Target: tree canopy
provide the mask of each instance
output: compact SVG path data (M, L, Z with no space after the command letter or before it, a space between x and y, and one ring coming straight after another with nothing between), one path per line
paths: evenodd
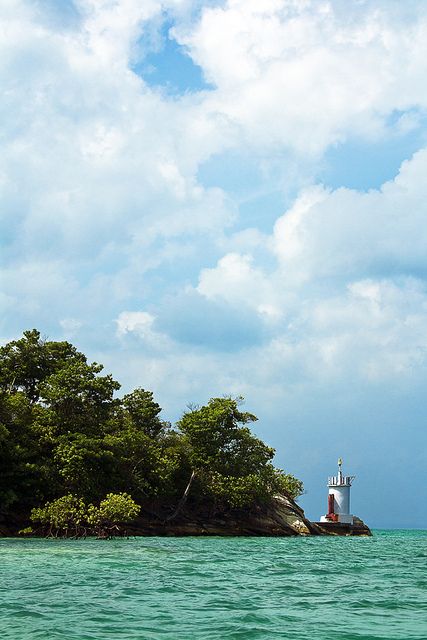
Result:
M12 512L29 513L33 509L46 509L37 512L42 518L59 513L66 524L69 512L76 518L86 504L98 502L97 522L106 521L108 509L128 509L129 513L136 513L128 499L143 507L146 500L155 499L182 506L184 500L204 500L223 508L250 506L253 502L268 501L275 493L286 493L294 498L302 493L302 482L272 466L274 451L251 432L248 425L258 418L242 409L242 398L212 398L205 406L189 408L174 427L161 417L161 408L150 391L140 388L119 397L120 384L103 371L102 365L88 362L86 356L68 342L57 342L43 339L37 330L23 332L23 337L0 348L0 509L3 513Z

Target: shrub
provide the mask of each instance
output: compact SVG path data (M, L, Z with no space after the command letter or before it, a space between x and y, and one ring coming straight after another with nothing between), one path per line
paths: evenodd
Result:
M88 521L90 525L109 527L134 520L139 514L141 507L137 505L130 495L126 493L109 493L104 500L102 500L99 506L90 505L88 511Z
M44 507L33 509L31 513L31 520L49 526L48 535L57 535L61 534L65 536L72 535L82 535L85 531L84 525L86 521L87 508L83 499L71 494L69 494L51 502L46 503Z
M132 521L140 513L140 506L135 503L131 496L125 493L109 493L99 506L91 504L87 506L83 499L71 494L62 497L52 502L48 502L44 507L32 509L31 520L35 522L39 522L46 527L47 536L84 536L89 532L104 537L110 537L114 531L120 532L120 525Z

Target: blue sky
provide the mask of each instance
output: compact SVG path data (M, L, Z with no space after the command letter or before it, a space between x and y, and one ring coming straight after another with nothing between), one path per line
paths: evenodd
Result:
M1 127L0 190L2 223L1 340L5 342L34 326L51 339L68 339L114 374L126 391L139 385L154 391L167 419L175 420L190 402L203 403L216 394L245 395L247 407L260 417L255 430L277 449L277 464L304 479L307 492L301 501L311 519L319 518L326 505L325 481L342 455L347 471L357 475L353 493L354 511L373 526L427 527L425 404L427 337L426 111L427 17L423 1L230 0L222 2L187 0L68 0L58 1L8 0L0 9L3 38L0 44Z

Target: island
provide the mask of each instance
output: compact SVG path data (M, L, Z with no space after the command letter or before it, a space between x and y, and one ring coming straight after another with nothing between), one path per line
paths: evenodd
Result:
M286 536L309 535L370 535L369 528L356 517L352 523L313 523L308 520L295 500L303 493L303 482L273 465L274 450L254 435L248 427L258 418L242 408L243 399L230 397L213 398L204 406L190 405L174 426L161 418L161 408L150 391L139 388L119 398L120 384L109 375L102 375L103 365L88 362L86 356L69 343L44 340L36 329L0 348L0 536L111 537L115 535L163 535Z

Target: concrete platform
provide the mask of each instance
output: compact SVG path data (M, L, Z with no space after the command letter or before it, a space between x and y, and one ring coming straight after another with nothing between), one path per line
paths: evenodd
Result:
M340 522L315 522L314 524L326 535L349 536L371 536L372 533L369 527L360 519L355 516L353 524Z

